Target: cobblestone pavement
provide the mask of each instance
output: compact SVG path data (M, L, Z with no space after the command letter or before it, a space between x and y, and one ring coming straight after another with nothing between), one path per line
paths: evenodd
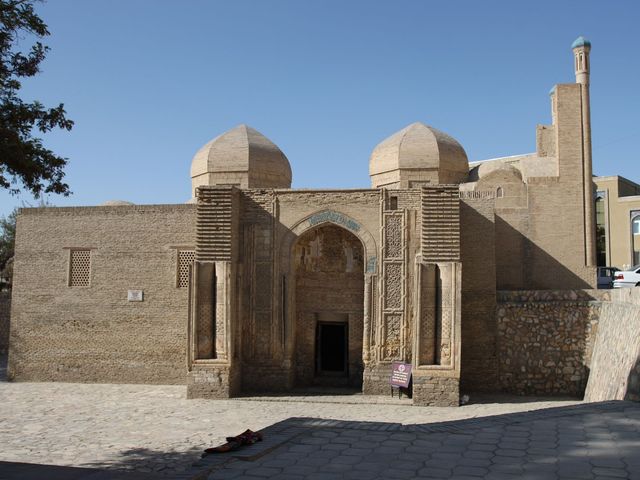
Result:
M505 473L530 470L531 464L546 464L540 457L559 458L570 452L601 450L609 455L617 448L621 452L611 464L592 466L612 474L630 473L627 450L634 448L640 459L638 439L638 409L636 404L622 403L604 415L590 413L583 417L575 413L547 421L542 418L523 427L514 420L504 424L499 418L519 418L517 413L552 407L567 408L594 408L575 401L536 401L514 397L480 398L483 402L456 408L411 407L404 401L354 396L334 396L264 397L217 401L185 400L185 386L101 385L51 383L14 383L0 382L0 461L147 472L158 478L193 478L196 473L217 469L210 478L267 476L282 478L362 478L401 476L453 472L457 466L477 469L463 471ZM238 434L248 428L258 430L267 427L265 442L233 455L210 456L192 466L204 448L220 444L225 436ZM576 458L576 464L581 463L586 457ZM564 463L548 461L564 468Z

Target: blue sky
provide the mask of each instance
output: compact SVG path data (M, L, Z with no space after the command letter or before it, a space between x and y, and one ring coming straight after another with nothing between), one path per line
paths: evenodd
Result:
M74 193L71 197L49 196L48 201L55 205L96 205L115 198L140 203L182 203L190 197L189 169L192 156L206 141L243 122L255 128L276 143L288 157L293 170L293 188L368 188L368 157L377 143L413 121L422 121L456 137L472 161L535 151L535 125L550 123L549 91L554 84L574 82L571 43L581 33L592 41L592 109L594 172L600 175L618 174L640 182L636 141L640 136L640 112L638 33L640 2L634 1L412 1L286 1L52 0L36 7L52 32L46 42L51 48L40 75L24 83L23 96L53 106L64 101L68 114L77 124L72 131L46 135L45 144L70 160L66 179ZM0 216L32 199L0 192Z

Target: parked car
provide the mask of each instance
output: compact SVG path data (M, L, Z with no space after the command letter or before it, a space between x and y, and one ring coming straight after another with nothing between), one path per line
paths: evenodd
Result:
M613 285L615 273L620 270L616 267L598 267L597 272L597 289L609 289L613 288Z
M623 288L640 287L640 265L637 265L626 271L619 271L615 273L614 277L613 288Z

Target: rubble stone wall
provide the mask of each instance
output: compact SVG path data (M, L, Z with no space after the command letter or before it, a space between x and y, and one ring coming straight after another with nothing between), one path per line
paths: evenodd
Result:
M497 345L499 364L499 388L506 392L525 395L563 395L582 396L586 387L593 346L603 302L609 298L609 292L589 290L527 291L499 292L496 316L498 328Z
M640 401L640 289L610 290L498 291L498 305L496 316L498 327L499 388L507 392L526 395L564 395L583 396L588 401L625 400Z

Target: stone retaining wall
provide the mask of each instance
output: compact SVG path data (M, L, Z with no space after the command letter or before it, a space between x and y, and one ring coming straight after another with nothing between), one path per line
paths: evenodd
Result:
M11 291L0 292L0 354L7 353L9 342L10 314L11 298Z
M615 290L611 292L611 302L603 302L598 328L598 333L594 344L590 375L585 394L585 401L624 400L640 401L640 288Z
M621 400L640 400L640 289L616 290L508 291L502 291L497 294L498 306L496 316L498 328L497 348L499 361L499 388L506 392L524 395L563 395L584 396L587 401Z
M499 385L502 390L512 393L526 395L563 395L582 396L588 378L593 336L596 330L601 307L599 299L607 296L595 291L569 291L532 291L500 292L498 296L497 320L498 328Z

